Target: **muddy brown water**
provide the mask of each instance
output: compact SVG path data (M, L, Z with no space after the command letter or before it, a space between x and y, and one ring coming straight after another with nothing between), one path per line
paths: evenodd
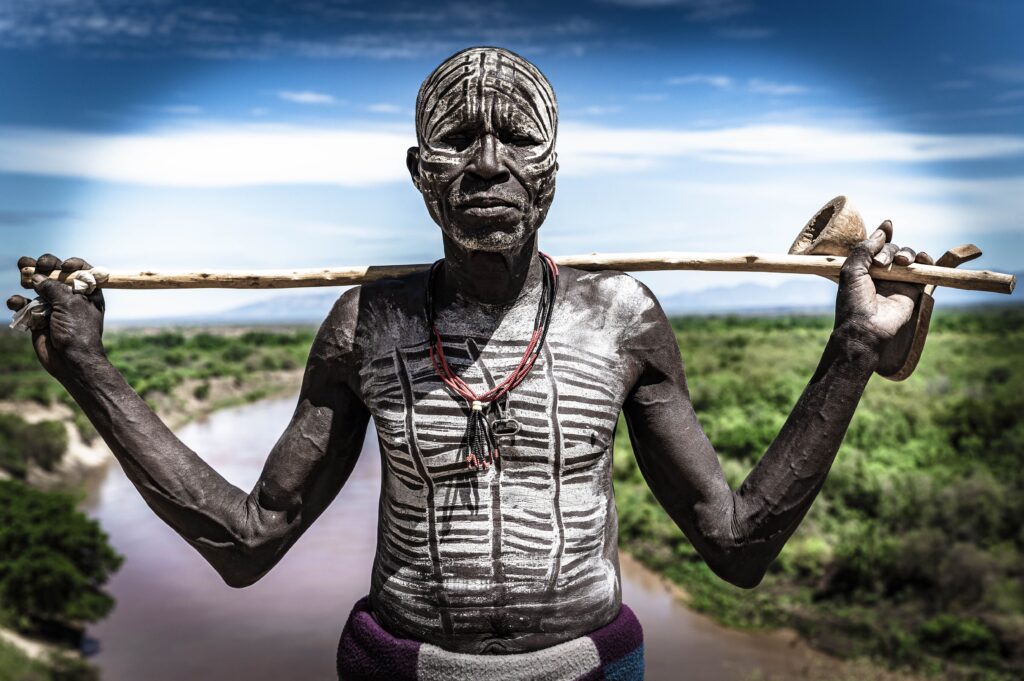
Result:
M154 515L115 463L92 491L84 510L99 520L126 562L107 587L118 602L113 614L87 632L97 651L89 660L101 669L104 681L193 681L243 679L258 681L334 679L334 651L351 604L367 593L375 543L380 466L375 437L370 433L356 469L336 500L273 570L258 583L241 591L227 587L202 558ZM644 624L648 681L744 681L773 674L786 679L801 676L809 655L804 646L785 633L747 633L726 629L681 605L658 576L623 556L623 597ZM295 400L291 396L226 410L179 429L178 435L232 483L249 490L260 473L264 459L290 418Z

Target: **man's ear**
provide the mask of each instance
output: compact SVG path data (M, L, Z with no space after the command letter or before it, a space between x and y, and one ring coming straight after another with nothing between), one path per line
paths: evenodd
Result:
M407 152L407 156L406 163L414 185L419 189L420 185L419 158L419 147L410 147Z
M554 169L556 173L559 169L558 158L557 152L553 152L555 162L554 163Z

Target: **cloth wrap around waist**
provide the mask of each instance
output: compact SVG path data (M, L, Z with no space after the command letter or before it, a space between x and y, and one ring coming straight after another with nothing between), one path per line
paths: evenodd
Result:
M337 667L340 681L642 681L644 674L642 627L634 614L625 604L611 623L582 637L534 652L504 655L478 655L451 652L430 644L396 637L384 630L371 615L368 598L363 598L354 607L344 628L338 647Z

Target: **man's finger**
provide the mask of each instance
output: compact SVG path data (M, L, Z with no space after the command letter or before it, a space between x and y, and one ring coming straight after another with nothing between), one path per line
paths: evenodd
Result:
M891 221L887 219L881 223L878 229L883 231L885 234L885 241L890 242L893 237L893 225Z
M34 268L36 264L36 259L27 256L23 256L18 259L17 264L19 271L25 268ZM30 279L22 274L20 283L23 288L29 289L33 288Z
M915 263L929 265L934 265L934 260L928 253L921 251L923 252L918 252L915 258Z
M886 234L880 227L873 234L863 241L857 243L851 250L847 257L840 274L841 283L849 284L863 276L867 276L873 258L885 245Z
M92 293L85 295L96 307L101 313L105 313L105 302L102 291L98 286Z
M51 304L57 304L65 301L74 295L70 287L65 284L47 277L41 274L35 274L32 278L32 283L34 288L41 298Z
M896 254L893 259L894 264L904 266L911 264L916 259L916 252L912 249L908 247L902 247Z
M886 267L892 262L893 258L898 250L898 246L892 243L888 243L883 246L882 250L875 255L873 259L874 264L882 267Z
M65 273L69 273L81 270L91 270L92 266L88 262L81 258L73 257L64 261L61 267L61 271Z
M36 259L35 268L35 274L48 275L55 270L59 269L62 265L62 261L54 255L47 253Z
M7 306L9 310L16 312L20 310L31 301L28 299L20 295L14 295L7 299Z

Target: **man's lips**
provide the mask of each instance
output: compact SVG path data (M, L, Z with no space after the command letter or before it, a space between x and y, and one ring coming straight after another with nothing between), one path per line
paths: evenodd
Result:
M518 209L519 205L515 202L501 197L485 196L478 196L474 197L470 197L458 202L457 207L461 209L478 208L494 208L499 207L514 208Z

